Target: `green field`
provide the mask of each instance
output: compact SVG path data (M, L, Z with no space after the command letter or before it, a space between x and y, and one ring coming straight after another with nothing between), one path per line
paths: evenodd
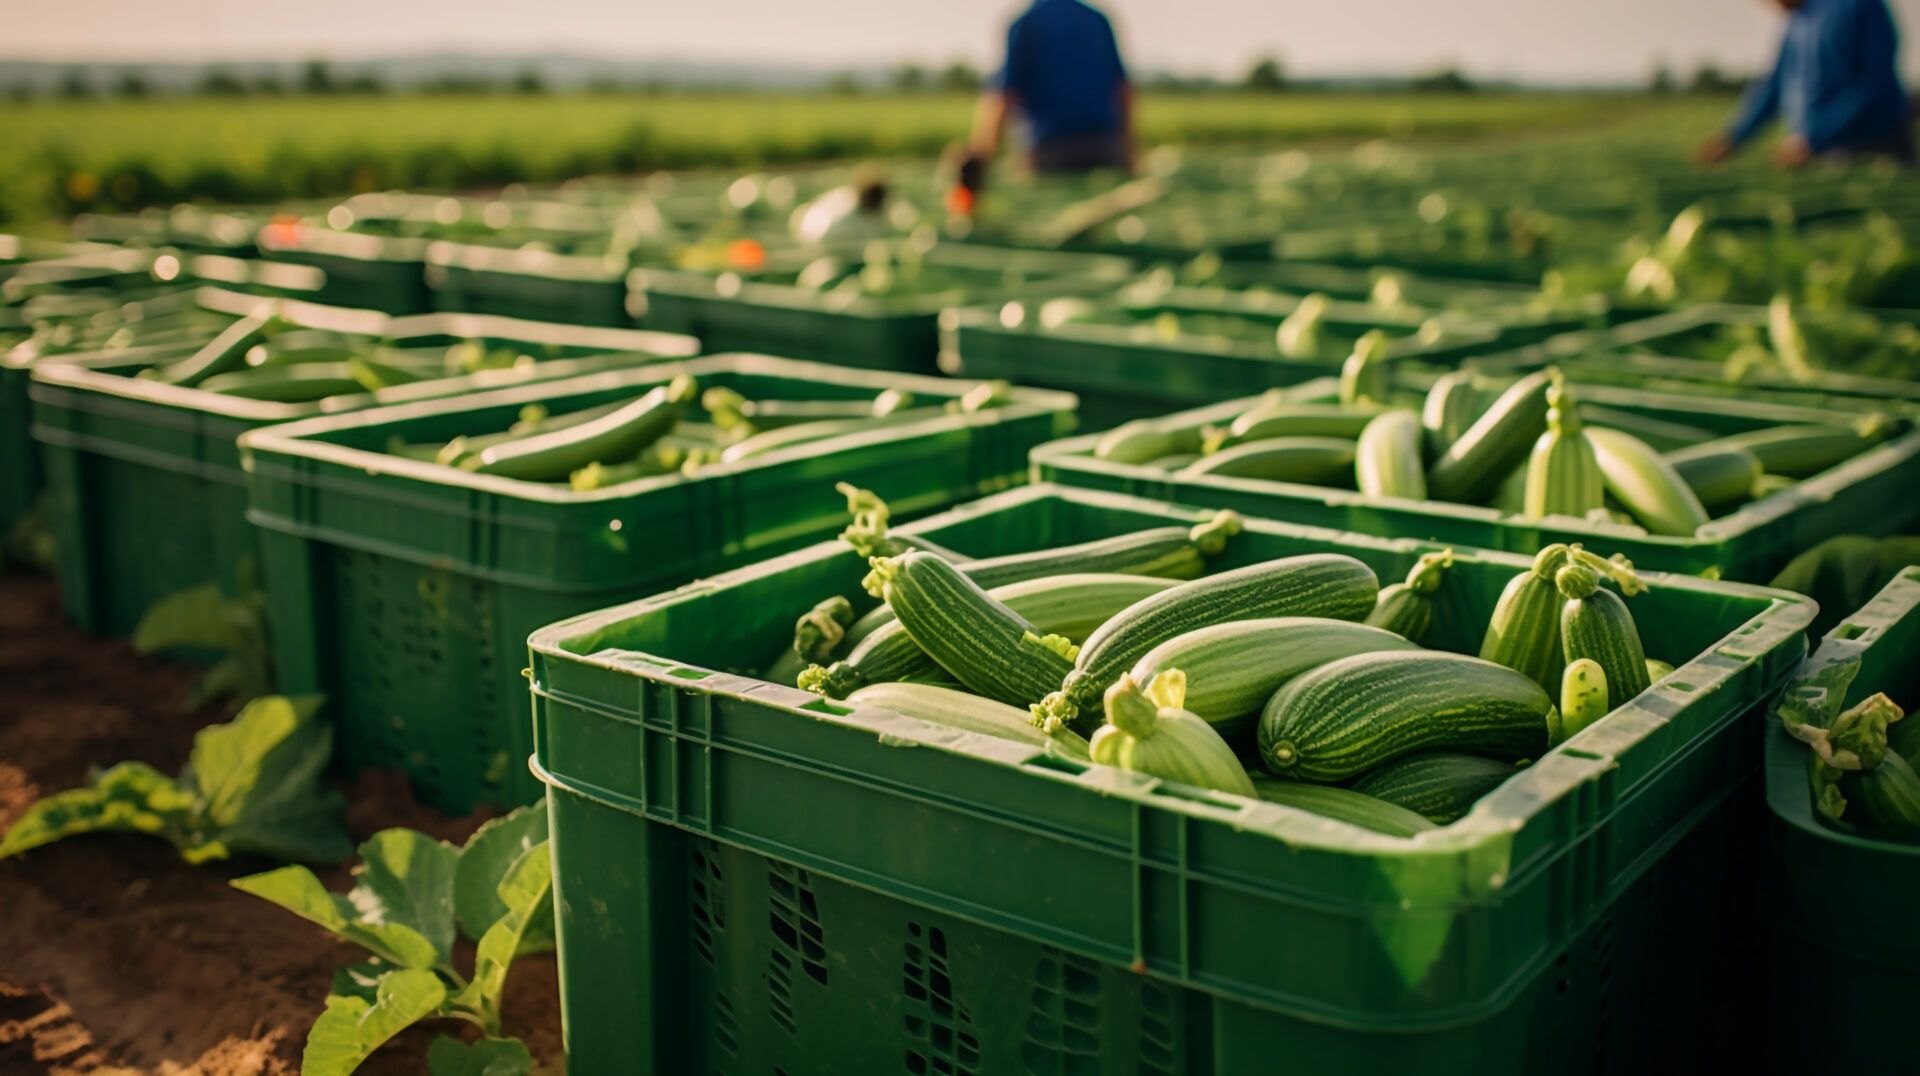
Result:
M89 210L114 210L181 201L263 202L385 188L457 189L661 168L767 164L877 155L932 155L965 132L973 102L963 96L752 96L706 95L506 96L502 95L12 102L0 109L0 225L31 226ZM1140 109L1147 142L1244 143L1264 145L1343 138L1450 138L1535 130L1565 131L1657 118L1663 128L1709 129L1725 102L1569 94L1361 95L1225 95L1145 97Z

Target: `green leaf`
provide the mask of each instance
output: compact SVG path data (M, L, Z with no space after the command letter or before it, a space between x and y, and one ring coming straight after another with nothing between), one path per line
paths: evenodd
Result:
M535 845L547 840L549 830L547 806L543 802L519 809L486 823L477 830L460 853L455 882L455 910L463 935L476 942L507 910L497 891L513 864ZM530 930L527 940L539 944L552 944L550 929L544 939L536 938Z
M445 1035L437 1038L429 1048L426 1059L429 1076L525 1076L532 1070L532 1057L524 1043L514 1038L485 1038L470 1045Z
M337 996L362 998L371 1005L377 1000L377 988L379 979L388 971L393 970L392 966L377 960L346 965L336 969L333 975L330 993Z
M433 972L404 969L387 972L377 981L375 1001L369 1003L363 996L329 995L326 1008L311 1028L302 1057L301 1069L304 1076L348 1076L379 1047L406 1027L437 1012L445 998L446 988Z
M37 801L0 839L0 859L73 835L98 831L133 831L166 836L177 841L191 813L192 798L178 788L172 779L142 762L123 762L97 776L92 785L60 792Z
M359 945L391 964L413 969L430 969L440 962L440 953L429 939L405 924L362 921L356 908L344 897L328 892L309 868L293 865L231 881L233 887L276 904L350 942Z
M396 924L410 928L431 942L442 963L450 965L455 932L454 911L454 881L459 852L450 845L413 830L394 828L379 832L358 848L364 864L359 868L357 883L347 897L360 919L372 924Z
M236 652L246 645L229 611L229 604L218 584L209 582L163 597L151 607L136 626L132 641L137 652L149 653L178 648L192 648Z
M521 944L522 937L542 906L549 902L551 887L550 843L541 842L515 861L497 892L507 909L506 913L490 927L478 943L472 979L452 1004L479 1014L483 1027L491 1033L497 1033L499 1026L499 1006L507 971Z
M339 863L352 852L344 827L344 798L322 781L331 758L332 726L312 718L320 703L319 696L295 697L272 696L251 701L232 722L201 729L181 781L199 796L202 814L198 827L205 840L218 842L229 848L287 860Z

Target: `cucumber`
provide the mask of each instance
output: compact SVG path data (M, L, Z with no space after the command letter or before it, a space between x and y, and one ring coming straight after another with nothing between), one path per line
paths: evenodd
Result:
M1347 406L1339 404L1283 402L1258 406L1239 416L1224 430L1216 430L1204 437L1203 452L1210 454L1245 443L1283 437L1306 437L1357 438L1369 422L1384 409L1376 405Z
M1337 659L1365 653L1418 649L1414 644L1390 631L1342 620L1305 616L1250 619L1216 624L1182 634L1154 647L1132 666L1131 675L1137 683L1149 683L1162 672L1177 668L1186 674L1187 689L1183 705L1231 738L1251 729L1254 717L1275 691L1294 676Z
M786 400L780 399L748 400L730 388L717 387L708 390L701 396L701 405L722 428L749 427L754 431L766 431L811 422L885 417L912 404L913 396L899 390L887 390L872 400Z
M1410 572L1405 582L1393 584L1381 589L1374 608L1366 617L1364 623L1394 633L1415 644L1421 642L1430 626L1432 618L1432 597L1453 562L1451 549L1440 553L1423 555Z
M1846 771L1838 786L1846 801L1844 820L1870 831L1905 838L1920 838L1920 776L1909 762L1899 754L1888 753L1879 765L1870 770Z
M156 370L157 380L183 387L197 387L207 378L243 369L246 353L264 338L274 319L265 314L253 314L241 318L229 325L188 358Z
M1423 651L1361 655L1336 661L1294 679L1276 693L1262 712L1257 737L1261 760L1274 775L1324 783L1341 781L1408 755L1431 750L1450 750L1506 760L1538 757L1548 748L1559 715L1545 689L1528 677L1492 662L1450 653Z
M1374 329L1366 332L1357 340L1352 354L1344 361L1338 383L1338 398L1341 405L1349 407L1369 403L1385 405L1392 384L1385 360L1389 339L1383 330Z
M1621 597L1599 586L1600 572L1577 559L1559 571L1555 582L1565 600L1560 621L1563 655L1568 664L1584 658L1597 662L1603 674L1610 710L1633 699L1650 686L1644 651L1633 617Z
M1179 478L1234 477L1316 485L1344 485L1352 480L1357 448L1355 441L1328 437L1288 436L1245 442L1213 453L1175 473Z
M1071 759L1090 760L1088 741L1066 728L1056 728L1050 732L1035 727L1026 711L960 691L921 683L884 683L863 687L845 700L857 707L870 706L891 711L931 723L1053 750Z
M1371 771L1353 784L1352 790L1408 810L1434 824L1447 825L1465 816L1475 803L1521 770L1508 762L1454 752L1434 752L1408 756Z
M1585 518L1588 513L1605 507L1605 481L1593 446L1584 432L1575 399L1562 382L1556 381L1548 389L1548 429L1535 442L1527 468L1523 515L1534 521L1551 515Z
M1525 461L1531 445L1545 432L1548 407L1546 392L1556 371L1542 371L1526 376L1504 391L1473 424L1437 458L1427 473L1429 495L1435 499L1475 504L1492 494L1502 480Z
M1883 419L1878 422L1870 420L1859 428L1811 425L1774 427L1743 433L1706 443L1715 446L1736 446L1751 451L1759 461L1764 473L1800 479L1810 478L1862 453L1879 442L1881 433L1892 427Z
M729 463L750 460L766 454L837 437L929 421L950 414L944 407L923 407L895 412L887 416L815 421L786 426L753 435L728 447L722 455L722 461Z
M1467 371L1455 371L1440 377L1429 390L1424 400L1421 417L1424 434L1424 450L1427 458L1437 459L1470 428L1480 411L1479 376Z
M1041 635L1032 623L994 598L952 564L935 554L916 551L893 558L876 558L870 579L877 580L885 600L915 643L970 690L985 697L1013 705L1030 705L1041 700L1073 670L1077 651L1065 638Z
M310 402L331 396L359 394L366 391L346 363L309 363L305 364L239 370L206 378L196 386L205 391L241 398L284 403Z
M1155 647L1189 632L1220 623L1283 616L1317 616L1356 621L1368 614L1377 599L1378 580L1364 563L1342 554L1307 554L1257 564L1189 582L1140 601L1112 618L1086 641L1071 671L1035 710L1037 716L1073 723L1096 711L1106 690Z
M1107 720L1090 739L1092 761L1154 776L1164 780L1253 797L1253 783L1229 745L1207 722L1182 706L1186 677L1178 670L1169 670L1144 687L1125 674L1105 692L1103 699ZM1063 722L1048 720L1043 726L1050 731L1060 728Z
M1510 580L1499 596L1477 656L1522 673L1549 691L1559 689L1564 660L1559 627L1564 600L1554 580L1561 568L1565 566L1572 551L1567 545L1553 544L1542 549L1531 567Z
M1604 669L1593 659L1584 657L1569 662L1564 670L1560 698L1561 720L1561 739L1570 738L1605 715L1611 709L1608 685Z
M1177 585L1175 580L1113 574L1074 574L1031 580L993 589L989 595L1031 622L1037 635L1058 635L1072 641L1084 638L1112 616L1144 598ZM801 688L840 698L864 684L880 683L923 675L938 666L891 615L862 636L844 659L824 668L808 668L796 681ZM830 599L801 620L821 632L820 617L836 622L845 599Z
M624 460L635 456L674 426L684 404L694 396L697 388L692 378L681 375L668 384L656 387L615 412L573 427L541 433L487 447L459 465L480 474L531 480L559 480L590 463L602 460Z
M1409 410L1395 408L1372 419L1359 436L1355 450L1355 475L1359 491L1370 497L1392 496L1424 501L1427 493L1423 451L1424 433L1419 416Z
M1294 808L1393 837L1409 837L1437 828L1433 822L1406 808L1358 791L1329 785L1307 783L1261 775L1253 777L1253 784L1260 799Z
M1751 450L1738 445L1708 443L1666 453L1664 458L1693 492L1709 515L1719 515L1744 503L1754 496L1754 487L1764 472L1759 459Z
M1643 441L1629 434L1602 428L1591 428L1587 432L1604 478L1606 490L1619 500L1648 531L1657 535L1688 537L1711 520L1702 504L1671 463Z
M1100 438L1094 450L1095 457L1117 463L1142 464L1168 456L1198 454L1202 444L1202 433L1194 427L1175 427L1156 420L1135 420L1114 428Z

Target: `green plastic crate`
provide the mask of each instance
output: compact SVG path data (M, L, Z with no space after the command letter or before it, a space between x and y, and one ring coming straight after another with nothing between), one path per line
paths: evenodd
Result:
M629 258L562 254L540 249L509 249L439 242L427 248L425 277L435 307L439 310L503 315L585 325L617 327L630 326L636 321L629 309L627 283Z
M690 338L654 332L601 330L455 315L393 320L374 312L244 296L226 296L210 301L243 303L248 309L267 303L294 324L381 336L435 340L485 334L487 339L518 339L540 355L588 340L606 354L548 361L297 405L251 400L137 379L146 363L116 362L111 354L94 364L36 363L30 386L33 432L51 501L63 611L76 625L100 635L126 635L155 600L207 580L229 585L254 546L236 438L246 430L305 417L467 393L695 354L698 344Z
M390 436L418 444L507 427L530 402L561 411L629 398L685 372L707 387L732 387L747 397L868 399L893 386L930 401L955 398L972 386L952 380L884 375L759 356L736 354L290 424L247 435L253 522L260 530L280 687L288 692L325 691L342 733L335 743L348 767L379 765L405 769L424 800L457 815L480 803L530 802L540 789L522 763L532 750L522 678L526 635L539 626L830 536L847 522L836 480L873 488L903 512L923 512L1022 482L1028 451L1070 423L1073 398L1023 389L1004 407L804 445L691 477L663 476L587 492L473 474L385 454Z
M762 279L737 273L709 274L649 267L635 270L629 280L635 314L646 326L696 336L711 350L760 352L871 369L934 372L940 347L939 318L943 310L962 304L1041 294L1064 294L1111 288L1127 278L1134 268L1128 260L1093 255L1024 251L941 243L925 254L925 265L979 282L959 290L896 298L840 297L792 285L786 272Z
M1920 403L1920 381L1822 370L1815 382L1800 381L1778 371L1757 371L1731 382L1723 362L1676 357L1665 352L1686 343L1712 338L1739 327L1765 335L1768 313L1764 307L1712 303L1701 304L1600 330L1571 333L1507 353L1475 359L1468 365L1494 371L1530 370L1554 364L1585 381L1721 395L1735 399L1775 399L1787 402L1808 402L1836 398L1862 401L1859 405L1892 400ZM1884 310L1871 312L1891 322L1920 323L1920 313Z
M1577 542L1627 555L1637 567L1753 582L1766 581L1796 555L1837 534L1894 534L1920 517L1920 430L1912 430L1791 488L1714 519L1702 533L1691 538L1623 535L1615 528L1568 521L1533 521L1480 506L1390 497L1370 498L1354 490L1209 475L1186 477L1158 468L1099 459L1093 455L1098 436L1079 436L1037 448L1033 457L1034 480L1242 511L1298 523L1530 554L1554 542ZM1727 435L1774 425L1845 423L1859 418L1854 412L1578 385L1579 401ZM1255 401L1250 398L1167 416L1169 423L1224 426Z
M1651 653L1673 658L1680 670L1493 793L1464 821L1405 842L1315 816L1099 767L762 682L750 673L790 642L793 620L826 594L856 594L865 564L832 542L632 604L551 626L532 636L536 764L550 791L568 1063L583 1072L1312 1073L1629 1071L1636 1051L1668 1059L1719 1048L1715 980L1752 940L1727 911L1751 898L1727 807L1759 759L1750 724L1803 655L1811 602L1783 592L1662 575L1634 607ZM1113 495L1036 485L965 506L908 528L968 554L989 557L1203 518L1203 511ZM1431 546L1251 519L1214 567L1338 549L1396 580ZM1502 588L1528 561L1512 554L1460 551L1434 613L1433 641L1472 650Z
M1794 1018L1782 1022L1783 1066L1811 1066L1810 1071L1895 1072L1911 1070L1913 1002L1920 987L1920 921L1914 914L1916 893L1920 893L1920 846L1881 840L1827 823L1815 810L1809 782L1810 750L1772 719L1766 727L1767 883L1763 891L1772 933L1765 946L1773 954L1770 1005ZM1831 630L1791 684L1845 681L1845 666L1855 666L1842 706L1849 706L1875 692L1885 692L1911 714L1920 706L1920 568L1908 568L1866 605Z
M1175 288L1140 298L1116 295L1100 313L1140 318L1136 325L1078 321L1055 324L1046 303L1016 302L948 311L942 315L942 370L959 376L1006 379L1080 394L1085 428L1098 431L1127 420L1230 399L1339 373L1344 353L1337 358L1283 359L1275 349L1273 329L1302 302L1298 295ZM1333 301L1323 322L1333 337L1352 339L1376 327L1396 336L1387 353L1402 361L1448 365L1472 355L1500 350L1511 333L1567 330L1581 319L1552 316L1510 324L1480 315L1454 315L1445 340L1425 341L1418 334L1432 311L1387 309L1361 303ZM1249 329L1242 337L1202 331L1161 334L1152 318L1163 311L1179 319L1196 314L1244 323Z
M331 305L376 310L392 315L421 314L433 309L425 274L427 240L381 237L327 229L305 221L275 221L260 230L257 243L263 258L320 268L327 276L317 300Z

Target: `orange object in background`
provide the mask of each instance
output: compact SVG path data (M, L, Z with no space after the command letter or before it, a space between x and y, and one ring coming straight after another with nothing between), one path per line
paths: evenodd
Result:
M276 214L272 220L263 230L263 234L271 246L294 246L299 242L300 222L297 216L290 214Z
M730 266L737 269L758 269L764 267L766 260L766 252L760 243L751 239L739 239L731 242L727 249L727 261Z
M969 187L957 185L949 190L946 200L946 208L949 213L960 215L970 215L974 204L974 193Z

